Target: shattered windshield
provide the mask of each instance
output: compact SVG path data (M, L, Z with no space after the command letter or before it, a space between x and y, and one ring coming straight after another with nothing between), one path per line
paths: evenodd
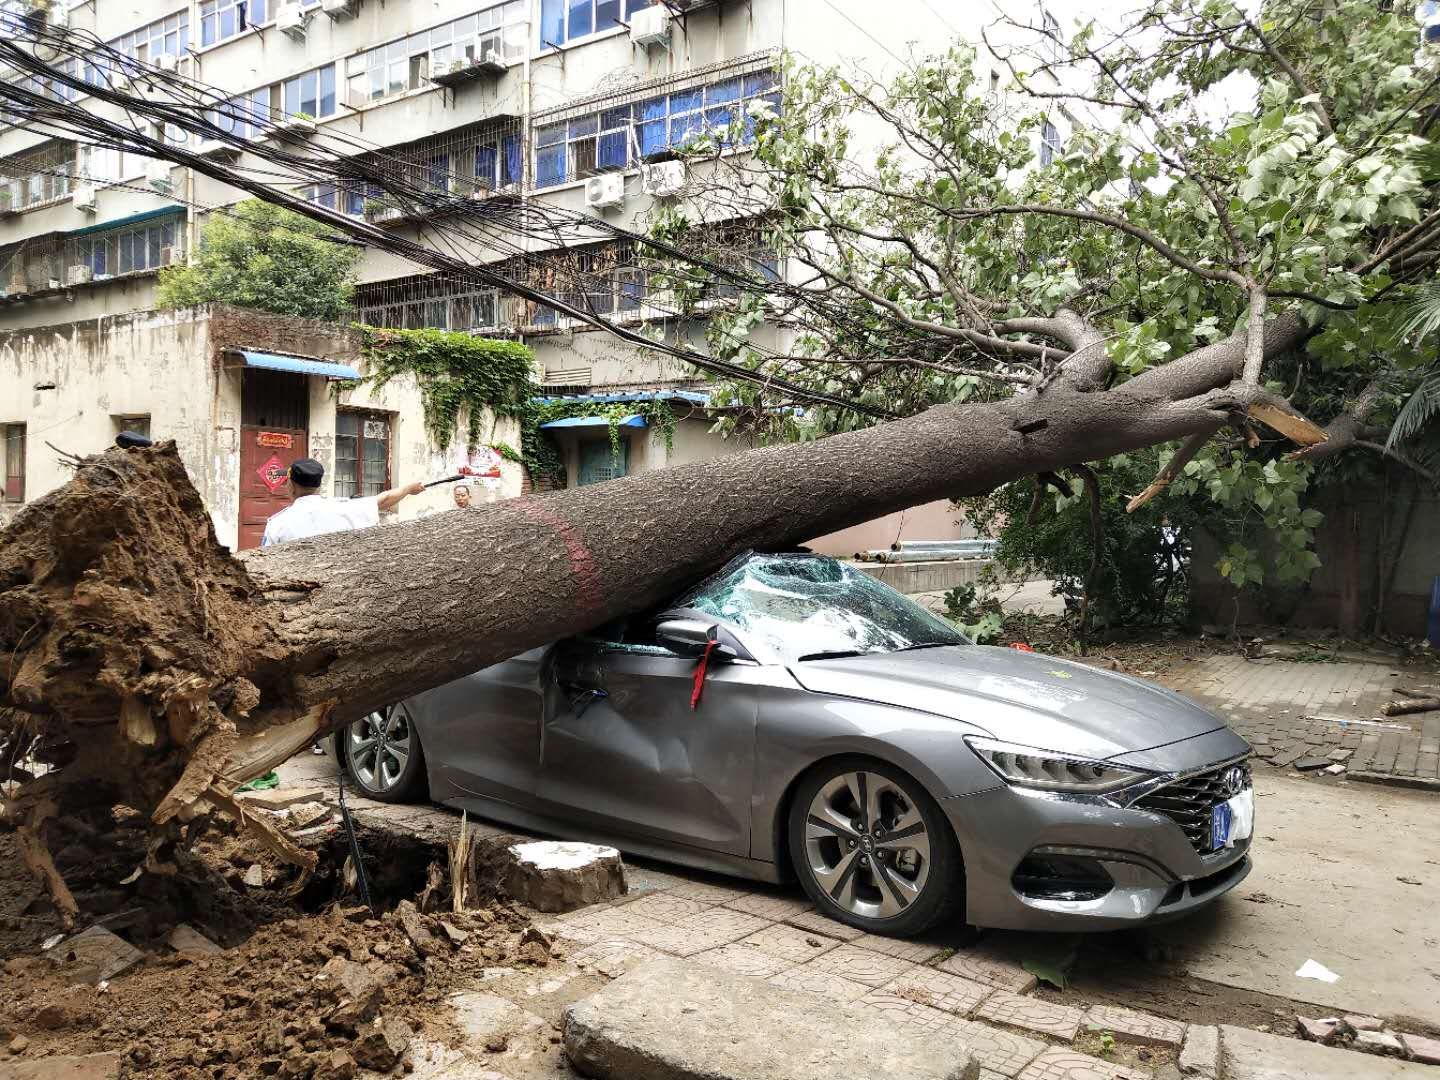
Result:
M904 649L967 644L967 640L942 619L862 571L833 559L805 554L752 556L707 580L677 603L681 606L715 615L741 629L751 644L768 650L788 663L808 659L899 651Z

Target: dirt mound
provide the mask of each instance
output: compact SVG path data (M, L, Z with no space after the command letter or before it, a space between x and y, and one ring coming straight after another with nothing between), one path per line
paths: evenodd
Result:
M87 914L106 904L123 909L105 925L146 954L137 966L96 985L62 962L66 944L39 951L33 940L57 921L43 916L12 917L7 946L30 945L6 959L0 978L0 1055L12 1042L22 1047L19 1060L62 1054L119 1052L123 1075L225 1080L255 1075L340 1080L362 1067L384 1072L402 1067L409 1040L419 1034L445 1038L449 1030L440 1005L447 994L476 984L485 966L548 963L549 949L521 913L502 900L462 913L424 913L392 891L429 881L431 902L445 898L448 886L427 871L435 852L382 850L377 837L361 838L378 908L394 904L380 915L349 902L332 903L323 893L345 888L344 843L322 844L319 872L301 882L296 870L240 835L202 842L175 882L147 873L105 898L81 887L76 894ZM194 938L169 938L178 920L225 950L200 942L205 951L176 951L166 940L188 947ZM21 896L0 891L0 911L11 912ZM405 867L387 876L384 865ZM125 866L122 858L101 874ZM75 871L77 885L90 880Z

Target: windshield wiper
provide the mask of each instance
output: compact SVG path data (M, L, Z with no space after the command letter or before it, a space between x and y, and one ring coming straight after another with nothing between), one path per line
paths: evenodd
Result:
M798 661L844 658L865 655L861 650L837 650L835 651L821 651L799 656Z
M892 651L901 652L932 648L949 647L962 643L958 641L951 642L935 641L912 644Z

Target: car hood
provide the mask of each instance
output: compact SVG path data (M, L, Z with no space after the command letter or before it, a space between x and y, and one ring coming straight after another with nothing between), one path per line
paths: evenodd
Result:
M1042 654L985 646L955 646L896 653L875 653L854 657L796 662L789 669L805 690L924 711L960 720L1003 741L1100 759L1151 749L1226 727L1211 713L1171 691L1134 678Z

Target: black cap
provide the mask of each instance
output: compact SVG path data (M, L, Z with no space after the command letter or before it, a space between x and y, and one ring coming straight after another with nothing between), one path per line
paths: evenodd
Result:
M324 473L324 466L314 459L308 457L295 460L289 467L289 478L298 485L305 487L318 487L321 483Z

